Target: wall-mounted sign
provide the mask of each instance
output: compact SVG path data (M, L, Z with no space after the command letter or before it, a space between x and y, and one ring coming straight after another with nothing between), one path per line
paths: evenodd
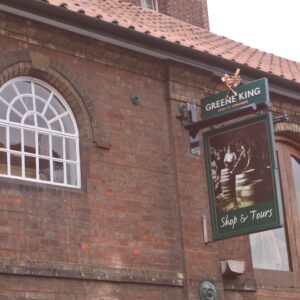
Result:
M283 226L281 203L281 196L276 158L274 150L274 139L272 119L272 115L267 113L204 133L204 139L206 166L210 201L210 206L213 236L214 239L219 239L266 230Z
M266 78L261 78L261 79L250 82L239 86L235 88L236 95L232 93L228 94L228 91L223 92L213 95L211 95L201 101L201 112L202 120L209 118L215 117L228 112L236 110L251 104L255 104L259 105L266 104L268 105L270 103L268 87L268 82Z

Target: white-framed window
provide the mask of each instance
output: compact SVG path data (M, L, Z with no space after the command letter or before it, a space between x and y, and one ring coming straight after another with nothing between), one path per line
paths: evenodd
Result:
M142 7L150 9L155 10L157 11L158 9L158 5L157 0L141 0L141 5Z
M60 93L55 89L43 81L30 77L17 77L5 83L0 89L0 177L5 177L45 183L64 186L81 187L80 178L79 135L77 125L73 114L69 106Z

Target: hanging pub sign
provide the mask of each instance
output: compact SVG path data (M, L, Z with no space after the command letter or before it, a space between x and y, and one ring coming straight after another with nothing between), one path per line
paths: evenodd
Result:
M242 108L251 104L262 105L269 105L270 101L269 97L268 82L266 78L260 78L262 79L255 80L245 84L240 85L233 89L213 95L211 95L201 101L201 108L202 120L215 117L220 115L226 113Z
M204 133L204 144L207 176L208 182L213 237L215 240L250 233L266 230L283 226L281 202L281 195L279 182L278 171L274 148L274 139L272 117L271 113L266 113ZM260 86L260 93L262 93L262 86ZM252 88L257 89L256 85Z

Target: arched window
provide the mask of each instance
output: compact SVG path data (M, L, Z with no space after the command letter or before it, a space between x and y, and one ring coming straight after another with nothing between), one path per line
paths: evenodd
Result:
M18 77L7 82L0 88L0 176L40 182L51 184L76 187L80 187L79 135L75 119L69 106L57 90L40 80L29 77Z

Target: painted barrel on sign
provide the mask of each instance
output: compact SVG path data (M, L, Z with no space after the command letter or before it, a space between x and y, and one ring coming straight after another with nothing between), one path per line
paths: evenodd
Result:
M245 207L253 205L256 203L263 201L263 196L264 182L263 178L258 178L258 175L255 169L251 169L236 175L235 180L235 185L236 197L239 207Z
M221 170L221 177L220 179L222 191L222 205L221 210L226 211L230 210L234 208L236 203L235 180L234 175L230 173L230 172L229 168L225 168Z

